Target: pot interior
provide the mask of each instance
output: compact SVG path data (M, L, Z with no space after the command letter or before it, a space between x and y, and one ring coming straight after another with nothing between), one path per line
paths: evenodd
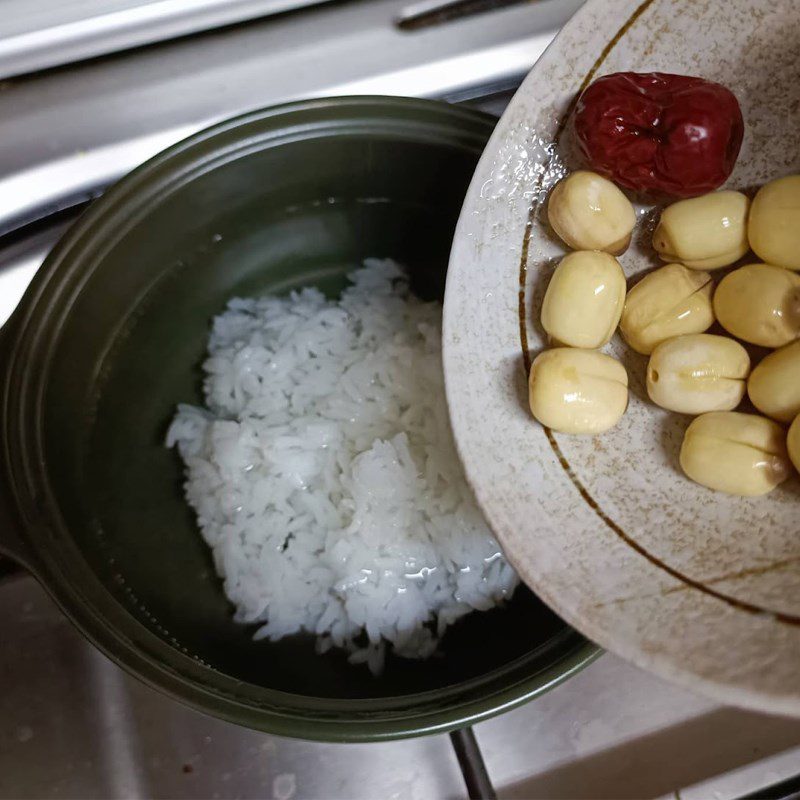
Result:
M374 679L364 666L350 666L340 651L316 655L312 636L298 635L275 643L252 640L253 627L237 625L182 491L182 466L177 453L163 447L165 432L178 403L202 404L201 371L211 319L231 296L282 293L311 284L335 297L346 283L346 274L370 256L390 257L409 267L413 290L424 299L442 298L451 240L463 197L492 124L474 114L473 122L428 135L413 131L354 129L352 133L302 132L289 140L249 139L247 125L201 141L116 189L100 202L107 204L95 228L80 222L64 259L74 267L68 306L50 352L43 412L43 448L53 497L76 550L115 604L169 646L162 666L181 672L180 658L188 655L209 670L207 685L213 686L217 675L237 681L236 699L245 702L260 689L276 690L297 696L336 700L397 698L475 682L477 697L482 683L503 676L501 689L528 679L585 647L585 642L522 586L503 609L469 615L448 632L437 656L423 663L389 656L383 676Z

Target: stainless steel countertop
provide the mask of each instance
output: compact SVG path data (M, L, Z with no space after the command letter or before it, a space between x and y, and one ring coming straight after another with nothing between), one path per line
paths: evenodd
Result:
M514 83L530 68L563 23L581 4L582 0L544 0L409 31L399 29L397 21L408 9L404 0L351 0L217 31L0 83L0 234L26 220L92 195L145 159L200 128L224 117L299 97L373 93L433 97L484 94L489 87Z
M0 20L0 79L71 63L128 48L170 39L320 3L329 0L69 0L4 0Z
M446 736L367 745L320 744L269 736L201 715L149 689L121 671L83 639L31 578L17 575L0 583L0 798L291 798L343 800L426 800L464 797L463 782ZM800 723L715 706L606 655L571 680L524 707L479 725L474 728L500 798L638 798L666 796L686 786L680 797L728 799L797 771L800 760Z
M407 32L394 23L410 9L397 0L333 4L0 83L0 231L17 231L0 239L0 324L8 317L36 269L75 214L50 215L85 201L154 152L216 119L290 98L351 92L474 98L481 107L500 112L509 95L502 93L525 73L581 0L545 0ZM251 798L452 798L464 796L463 782L446 737L369 745L325 745L271 737L200 715L136 682L86 643L32 579L19 573L0 579L0 797L5 798ZM670 796L680 788L682 798L732 798L800 770L800 723L717 707L605 655L576 677L527 706L477 726L476 733L501 798L624 798ZM23 222L45 220L20 230Z

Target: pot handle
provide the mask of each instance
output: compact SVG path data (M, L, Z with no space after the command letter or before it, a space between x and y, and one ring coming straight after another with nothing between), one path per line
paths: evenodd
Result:
M33 553L24 536L24 528L15 509L12 494L6 454L2 446L2 441L5 437L0 432L0 555L7 556L31 571L35 560ZM9 365L8 350L11 339L11 319L0 330L0 400L4 396L9 379Z
M22 526L11 508L11 504L5 484L6 479L4 474L3 479L4 484L0 489L0 557L5 556L16 562L30 571L34 571L33 565L34 559L32 552L21 534Z

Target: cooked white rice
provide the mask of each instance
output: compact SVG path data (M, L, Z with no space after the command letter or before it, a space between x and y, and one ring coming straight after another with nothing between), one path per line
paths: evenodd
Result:
M326 299L317 289L307 288L287 296L231 300L226 311L214 320L204 385L208 409L181 405L168 432L167 446L177 445L186 466L186 493L240 623L261 623L254 637L276 639L302 631L315 633L320 653L334 645L348 649L352 663L366 662L376 674L382 668L386 641L402 657L429 657L446 628L466 613L493 607L513 592L518 580L488 529L464 479L454 447L445 402L441 356L441 306L413 298L402 270L394 262L368 259L337 302Z

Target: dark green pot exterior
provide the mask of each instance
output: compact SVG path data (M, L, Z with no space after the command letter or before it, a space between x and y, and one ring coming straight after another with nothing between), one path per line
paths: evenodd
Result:
M343 98L296 103L236 118L193 136L142 165L91 206L47 259L0 337L3 370L0 399L0 548L30 569L87 637L120 665L154 687L200 710L250 727L282 735L336 741L378 740L437 732L472 723L526 701L574 673L596 656L598 649L569 628L523 587L505 609L470 616L446 635L442 657L420 664L391 657L381 680L349 665L340 653L315 656L310 636L273 643L251 641L251 630L236 624L181 492L182 470L176 454L162 447L165 430L178 402L200 402L201 364L211 318L231 295L284 291L312 283L333 294L344 286L346 272L367 256L392 257L413 267L412 286L423 297L441 297L452 235L468 183L495 121L485 115L430 101L382 98Z

